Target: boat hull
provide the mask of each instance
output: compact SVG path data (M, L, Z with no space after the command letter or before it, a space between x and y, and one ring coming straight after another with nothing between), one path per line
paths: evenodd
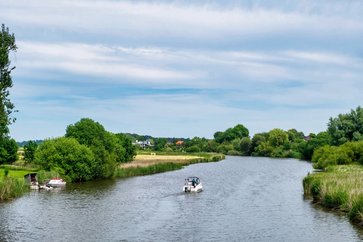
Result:
M47 184L47 186L50 186L55 188L58 187L64 187L66 184L66 182L61 179L54 179L50 180Z
M183 187L183 192L187 193L192 192L201 192L203 189L202 184L198 184L197 186L191 186L187 185Z

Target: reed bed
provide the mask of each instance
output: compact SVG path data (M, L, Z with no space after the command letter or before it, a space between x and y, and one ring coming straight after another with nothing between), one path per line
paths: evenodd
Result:
M25 169L20 167L9 165L1 165L0 168L0 202L3 201L18 197L24 193L25 192L29 190L29 184L25 181L24 176L29 173L34 172L34 169Z
M3 177L5 178L0 178L0 201L3 201L11 199L20 196L25 192L29 190L29 186L25 181L23 178Z
M303 179L304 193L305 195L313 198L313 201L329 208L345 212L351 220L361 226L363 226L363 165L353 164L351 165L343 165L330 167L324 172L310 174Z

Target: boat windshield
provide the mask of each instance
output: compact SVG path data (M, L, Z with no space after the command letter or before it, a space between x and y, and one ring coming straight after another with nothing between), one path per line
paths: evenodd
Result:
M199 184L199 178L197 177L190 177L185 180L189 183L193 183L194 181L195 184Z

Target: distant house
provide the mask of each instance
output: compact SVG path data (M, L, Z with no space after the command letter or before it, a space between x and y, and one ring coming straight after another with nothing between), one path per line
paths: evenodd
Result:
M141 147L142 148L146 148L151 147L153 146L150 140L148 139L149 140L141 141L136 140L135 143L132 144L137 145Z
M184 141L180 140L178 142L177 140L175 144L177 145L175 146L183 146L184 145Z

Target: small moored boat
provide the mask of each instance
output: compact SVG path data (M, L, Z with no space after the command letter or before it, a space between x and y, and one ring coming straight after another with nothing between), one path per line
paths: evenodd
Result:
M64 182L63 179L59 178L52 178L47 184L47 186L56 187L64 187L66 184L65 180Z
M187 177L189 178L185 179L185 183L183 187L183 191L186 192L201 192L203 189L202 183L198 177Z

